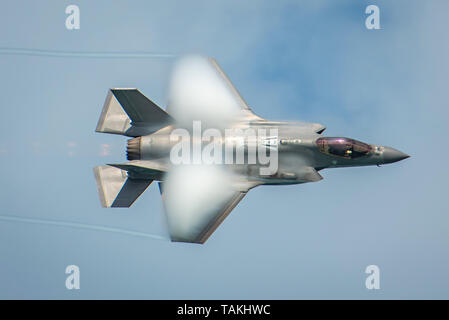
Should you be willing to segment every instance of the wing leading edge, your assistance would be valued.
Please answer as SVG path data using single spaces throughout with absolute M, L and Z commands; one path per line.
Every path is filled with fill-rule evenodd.
M 170 87 L 169 102 L 167 107 L 167 111 L 182 127 L 190 127 L 193 121 L 200 120 L 204 126 L 216 128 L 226 126 L 228 122 L 241 121 L 259 121 L 263 119 L 253 113 L 245 101 L 215 60 L 215 59 L 196 56 L 191 56 L 181 59 L 175 66 L 171 81 Z
M 175 168 L 168 173 L 167 180 L 159 184 L 171 240 L 175 242 L 183 242 L 203 244 L 225 219 L 243 198 L 250 189 L 258 185 L 257 182 L 248 182 L 223 170 L 219 167 L 206 165 L 196 166 L 191 165 Z

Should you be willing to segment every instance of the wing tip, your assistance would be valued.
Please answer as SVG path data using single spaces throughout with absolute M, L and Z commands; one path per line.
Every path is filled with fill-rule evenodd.
M 170 238 L 171 242 L 178 243 L 183 243 L 198 244 L 203 245 L 206 241 L 208 239 L 187 239 L 176 237 L 172 237 Z

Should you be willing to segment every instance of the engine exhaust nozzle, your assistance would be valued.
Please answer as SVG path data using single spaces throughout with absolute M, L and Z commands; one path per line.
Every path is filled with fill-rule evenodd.
M 140 160 L 141 158 L 141 154 L 140 150 L 141 144 L 141 137 L 136 137 L 138 138 L 129 139 L 127 142 L 127 147 L 126 151 L 127 153 L 127 159 L 131 161 L 132 160 Z

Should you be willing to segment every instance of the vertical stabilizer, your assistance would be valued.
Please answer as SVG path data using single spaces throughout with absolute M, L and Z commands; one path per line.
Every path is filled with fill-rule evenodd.
M 121 88 L 109 89 L 101 115 L 96 128 L 96 132 L 125 135 L 134 137 L 149 134 L 158 130 L 172 123 L 173 119 L 162 109 L 136 89 Z
M 108 133 L 113 134 L 125 134 L 127 130 L 131 127 L 131 120 L 123 109 L 118 101 L 111 91 L 109 91 L 106 98 L 102 111 L 101 115 L 96 128 L 96 132 Z
M 106 165 L 107 166 L 99 166 L 94 168 L 94 172 L 100 199 L 102 207 L 130 207 L 135 201 L 145 190 L 151 184 L 152 180 L 144 179 L 130 179 L 128 176 L 126 171 L 118 168 Z

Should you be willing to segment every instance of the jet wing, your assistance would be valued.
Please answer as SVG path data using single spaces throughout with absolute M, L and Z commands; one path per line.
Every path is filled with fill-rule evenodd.
M 236 101 L 238 106 L 243 109 L 251 110 L 250 108 L 239 92 L 232 83 L 228 77 L 215 59 L 210 57 L 209 59 L 208 57 L 209 62 L 214 69 L 216 70 L 217 74 L 217 76 L 221 78 L 222 79 L 224 84 L 228 87 L 228 89 L 232 95 L 234 100 Z
M 253 113 L 246 102 L 214 59 L 195 56 L 191 56 L 180 60 L 174 69 L 170 86 L 169 101 L 167 108 L 167 112 L 179 123 L 187 126 L 191 125 L 193 120 L 201 120 L 205 126 L 214 127 L 223 127 L 227 121 L 243 120 L 252 121 L 263 120 Z
M 159 184 L 167 220 L 169 233 L 172 241 L 177 242 L 186 242 L 203 244 L 224 220 L 234 208 L 243 198 L 250 189 L 258 185 L 258 182 L 249 182 L 242 178 L 228 173 L 215 166 L 193 166 L 183 166 L 169 171 L 167 179 L 162 183 Z

